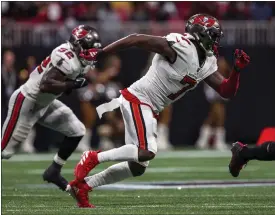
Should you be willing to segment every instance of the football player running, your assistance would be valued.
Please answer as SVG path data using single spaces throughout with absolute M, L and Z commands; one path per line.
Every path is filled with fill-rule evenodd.
M 68 183 L 61 175 L 61 168 L 76 148 L 79 142 L 85 134 L 85 127 L 75 115 L 71 109 L 57 99 L 62 93 L 69 93 L 73 90 L 83 87 L 87 85 L 87 81 L 84 77 L 85 74 L 95 63 L 84 58 L 83 51 L 93 48 L 100 48 L 101 44 L 98 32 L 93 27 L 82 25 L 77 27 L 73 30 L 69 40 L 56 48 L 52 52 L 31 74 L 27 82 L 13 93 L 9 101 L 9 105 L 8 114 L 2 129 L 1 152 L 2 150 L 1 159 L 8 159 L 11 155 L 8 151 L 8 145 L 16 145 L 21 143 L 27 138 L 28 134 L 36 122 L 44 126 L 57 131 L 65 135 L 65 137 L 57 153 L 54 157 L 53 162 L 45 171 L 43 175 L 43 180 L 53 183 L 64 191 Z
M 126 145 L 103 152 L 95 151 L 88 151 L 83 153 L 80 161 L 75 168 L 75 180 L 71 181 L 67 188 L 76 198 L 79 207 L 95 207 L 89 203 L 88 192 L 95 188 L 100 186 L 117 182 L 125 179 L 131 177 L 141 176 L 145 172 L 150 160 L 155 157 L 157 150 L 156 134 L 157 128 L 157 122 L 156 117 L 165 107 L 174 102 L 196 87 L 200 81 L 204 81 L 223 97 L 228 98 L 232 97 L 236 94 L 239 84 L 240 71 L 247 66 L 250 60 L 248 55 L 241 50 L 236 49 L 233 69 L 229 78 L 225 79 L 217 70 L 217 60 L 215 56 L 221 38 L 223 34 L 219 21 L 215 18 L 211 16 L 203 14 L 193 15 L 187 22 L 185 34 L 172 33 L 164 37 L 140 34 L 133 34 L 119 40 L 109 45 L 102 49 L 90 49 L 85 54 L 87 59 L 96 61 L 100 55 L 116 52 L 129 47 L 138 47 L 156 53 L 152 61 L 152 65 L 146 75 L 126 89 L 122 90 L 120 97 L 97 107 L 97 111 L 100 117 L 107 111 L 111 111 L 119 107 L 123 115 L 125 126 L 125 141 Z M 100 173 L 87 177 L 88 173 L 99 164 L 109 161 L 118 161 L 119 163 L 111 166 Z

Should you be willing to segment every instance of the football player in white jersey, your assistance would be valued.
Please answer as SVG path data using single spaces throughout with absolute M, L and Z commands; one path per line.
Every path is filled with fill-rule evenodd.
M 195 88 L 199 82 L 204 81 L 217 91 L 221 96 L 226 98 L 233 97 L 238 89 L 240 72 L 250 61 L 249 57 L 243 51 L 235 50 L 235 61 L 232 73 L 227 80 L 217 71 L 217 60 L 214 53 L 219 43 L 223 33 L 220 25 L 217 19 L 211 16 L 202 14 L 196 14 L 187 21 L 186 30 L 185 34 L 172 33 L 164 37 L 140 34 L 133 34 L 119 40 L 107 46 L 103 49 L 91 49 L 86 57 L 91 60 L 96 60 L 99 55 L 106 53 L 112 53 L 130 47 L 137 47 L 156 53 L 152 61 L 152 65 L 146 75 L 126 89 L 122 90 L 120 97 L 97 107 L 97 111 L 100 117 L 106 112 L 119 107 L 124 118 L 125 128 L 125 141 L 126 145 L 103 152 L 95 151 L 88 151 L 83 153 L 80 161 L 75 168 L 75 179 L 69 183 L 67 190 L 75 196 L 79 207 L 95 207 L 89 203 L 88 194 L 93 188 L 107 184 L 114 183 L 130 177 L 141 176 L 145 171 L 149 163 L 155 156 L 157 151 L 156 133 L 157 127 L 157 114 L 162 111 L 164 107 L 177 100 L 190 90 Z M 107 161 L 120 161 L 118 163 L 97 174 L 87 177 L 88 173 L 99 164 Z
M 62 93 L 69 93 L 74 89 L 83 87 L 88 83 L 84 77 L 85 73 L 94 65 L 94 61 L 88 61 L 83 57 L 86 50 L 93 48 L 97 48 L 101 47 L 99 35 L 95 29 L 89 26 L 82 25 L 75 28 L 72 32 L 70 39 L 53 50 L 51 54 L 32 72 L 27 82 L 13 93 L 9 101 L 9 105 L 8 114 L 2 129 L 1 152 L 2 150 L 1 158 L 6 159 L 10 157 L 8 150 L 9 146 L 13 146 L 21 143 L 26 139 L 28 134 L 36 122 L 44 126 L 60 132 L 66 136 L 53 160 L 53 163 L 45 171 L 43 175 L 44 180 L 55 184 L 64 191 L 68 183 L 60 174 L 63 165 L 75 149 L 85 133 L 85 127 L 75 115 L 71 109 L 57 99 Z

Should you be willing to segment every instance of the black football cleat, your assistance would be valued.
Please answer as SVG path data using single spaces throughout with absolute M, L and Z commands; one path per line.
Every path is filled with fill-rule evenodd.
M 247 145 L 245 145 L 239 142 L 236 142 L 232 144 L 233 147 L 231 149 L 232 153 L 232 157 L 229 166 L 229 171 L 233 177 L 238 177 L 239 174 L 242 168 L 247 164 L 248 160 L 245 159 L 241 157 L 240 153 L 243 149 L 247 147 Z
M 65 178 L 61 176 L 61 170 L 57 168 L 52 165 L 45 170 L 45 171 L 42 176 L 44 181 L 47 181 L 48 183 L 52 183 L 59 187 L 61 190 L 65 191 L 68 184 L 68 182 Z

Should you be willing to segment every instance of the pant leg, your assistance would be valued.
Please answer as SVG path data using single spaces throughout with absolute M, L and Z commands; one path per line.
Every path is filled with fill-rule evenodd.
M 155 154 L 157 153 L 157 121 L 154 117 L 151 108 L 147 106 L 138 104 L 132 103 L 122 98 L 122 103 L 120 108 L 123 116 L 125 127 L 125 144 L 133 144 L 138 146 L 139 148 L 151 151 Z M 140 163 L 143 165 L 148 167 L 149 161 Z
M 84 136 L 84 135 L 86 131 L 85 127 L 83 124 L 76 116 L 69 107 L 68 107 L 60 101 L 58 100 L 54 100 L 49 106 L 47 110 L 44 114 L 39 120 L 38 123 L 44 126 L 59 132 L 63 134 L 68 137 L 73 137 Z
M 8 114 L 6 119 L 3 125 L 2 130 L 1 150 L 12 148 L 17 145 L 23 142 L 27 137 L 30 131 L 33 126 L 38 120 L 40 116 L 41 112 L 43 112 L 43 108 L 35 108 L 35 102 L 28 100 L 21 92 L 18 88 L 12 95 L 9 102 Z

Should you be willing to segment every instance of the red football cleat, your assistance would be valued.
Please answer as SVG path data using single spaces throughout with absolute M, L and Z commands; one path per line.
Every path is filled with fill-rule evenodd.
M 232 153 L 232 157 L 229 166 L 229 170 L 232 176 L 237 178 L 242 168 L 247 164 L 248 160 L 245 159 L 240 156 L 240 152 L 245 148 L 248 146 L 239 142 L 235 142 L 234 144 L 233 142 L 233 147 L 231 149 Z
M 95 206 L 89 203 L 89 198 L 88 194 L 92 189 L 85 181 L 76 183 L 73 180 L 72 183 L 70 182 L 66 189 L 72 196 L 72 197 L 76 199 L 78 207 L 83 208 L 95 208 Z
M 76 178 L 77 181 L 83 181 L 85 177 L 89 174 L 89 172 L 99 164 L 98 158 L 97 156 L 100 151 L 87 151 L 82 154 L 80 162 L 76 165 L 74 172 L 74 174 Z

